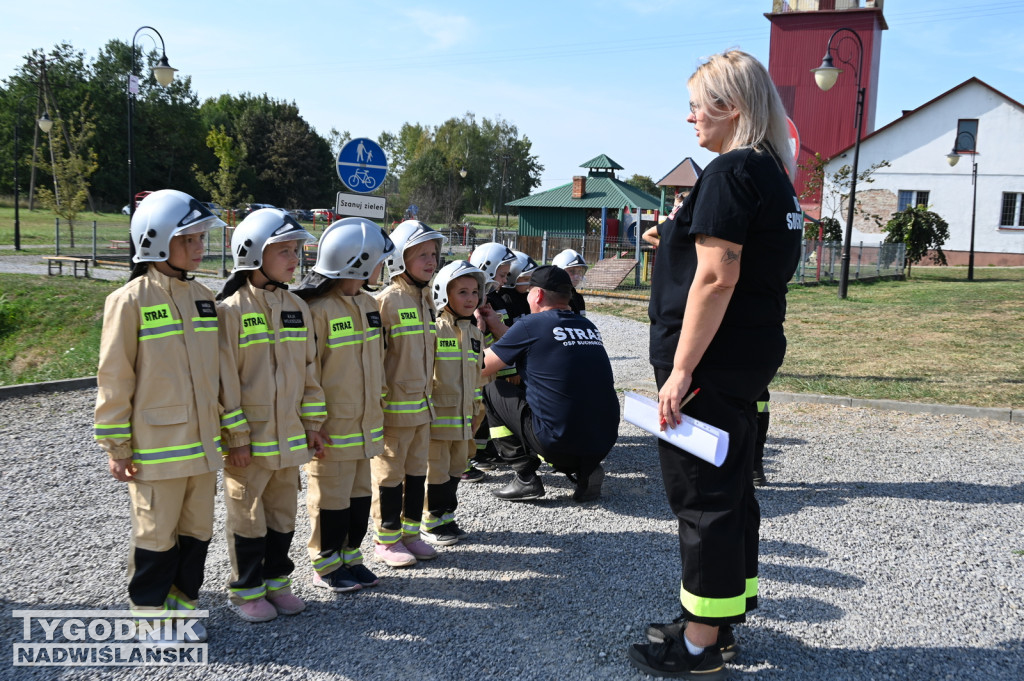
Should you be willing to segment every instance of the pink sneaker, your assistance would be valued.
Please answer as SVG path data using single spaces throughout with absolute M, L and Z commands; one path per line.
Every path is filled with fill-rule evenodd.
M 437 554 L 436 550 L 431 546 L 420 538 L 420 534 L 403 537 L 402 542 L 407 550 L 418 560 L 428 560 L 436 558 Z
M 417 558 L 401 541 L 389 544 L 375 542 L 374 554 L 377 559 L 382 561 L 392 567 L 409 567 L 417 564 Z
M 278 614 L 287 616 L 296 615 L 304 610 L 307 607 L 304 601 L 290 592 L 278 593 L 272 592 L 268 594 L 267 599 L 274 608 Z
M 245 602 L 240 605 L 234 603 L 229 600 L 229 608 L 237 614 L 243 620 L 254 623 L 270 621 L 276 618 L 278 613 L 275 607 L 268 602 L 266 598 L 261 598 Z

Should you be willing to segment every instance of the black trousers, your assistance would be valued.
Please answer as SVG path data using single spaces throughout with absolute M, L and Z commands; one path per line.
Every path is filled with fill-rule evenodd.
M 683 409 L 686 414 L 725 430 L 730 436 L 726 460 L 719 468 L 659 439 L 658 443 L 663 479 L 669 503 L 677 518 L 682 569 L 680 597 L 685 618 L 714 626 L 745 621 L 745 613 L 757 607 L 758 554 L 760 511 L 751 480 L 756 432 L 756 401 L 773 377 L 776 369 L 752 370 L 708 369 L 697 367 L 691 389 L 700 388 L 700 393 Z M 654 368 L 659 390 L 669 376 L 670 370 Z
M 573 453 L 546 451 L 535 435 L 533 424 L 533 412 L 525 398 L 525 386 L 513 384 L 503 380 L 495 380 L 484 387 L 483 394 L 493 441 L 500 457 L 512 466 L 521 479 L 529 479 L 541 466 L 541 457 L 558 471 L 571 475 L 588 475 L 600 463 L 600 459 L 591 460 Z

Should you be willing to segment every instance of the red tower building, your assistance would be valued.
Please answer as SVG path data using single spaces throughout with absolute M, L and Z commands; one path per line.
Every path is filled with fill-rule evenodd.
M 858 63 L 858 47 L 852 37 L 842 40 L 839 35 L 833 45 L 834 63 L 844 71 L 835 86 L 826 93 L 817 88 L 812 70 L 820 65 L 830 36 L 838 28 L 848 28 L 857 33 L 863 44 L 861 83 L 866 90 L 861 136 L 873 132 L 881 46 L 881 32 L 887 28 L 882 9 L 882 0 L 773 0 L 773 11 L 765 15 L 771 23 L 769 71 L 789 116 L 798 128 L 801 148 L 798 162 L 805 165 L 816 152 L 826 159 L 855 144 L 855 113 L 857 97 L 857 79 L 855 69 L 841 63 L 842 58 Z M 803 199 L 804 209 L 814 217 L 820 217 L 820 195 Z M 808 172 L 800 169 L 795 184 L 798 194 L 804 193 Z

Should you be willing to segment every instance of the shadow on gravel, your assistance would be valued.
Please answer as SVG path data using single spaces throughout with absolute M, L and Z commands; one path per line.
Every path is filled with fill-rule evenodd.
M 761 504 L 763 519 L 796 513 L 806 506 L 828 507 L 844 505 L 848 499 L 877 498 L 906 499 L 919 501 L 948 502 L 963 504 L 1019 504 L 1024 497 L 1024 483 L 1006 486 L 948 481 L 932 482 L 846 482 L 824 483 L 772 483 L 758 490 L 758 498 Z
M 774 630 L 754 625 L 737 629 L 741 652 L 731 670 L 730 679 L 786 680 L 795 679 L 841 679 L 845 681 L 876 681 L 880 679 L 899 679 L 903 681 L 978 679 L 1008 681 L 1018 679 L 1024 660 L 1024 644 L 1019 640 L 1006 641 L 989 648 L 934 646 L 879 647 L 868 650 L 862 649 L 820 648 L 803 645 L 799 640 Z

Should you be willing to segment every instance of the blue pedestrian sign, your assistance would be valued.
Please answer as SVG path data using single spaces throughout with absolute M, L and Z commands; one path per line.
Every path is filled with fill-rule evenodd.
M 387 172 L 387 162 L 383 151 L 377 143 L 367 138 L 357 138 L 351 140 L 344 145 L 338 154 L 337 161 L 337 170 L 339 177 L 344 185 L 353 192 L 362 193 L 370 193 L 382 184 Z

